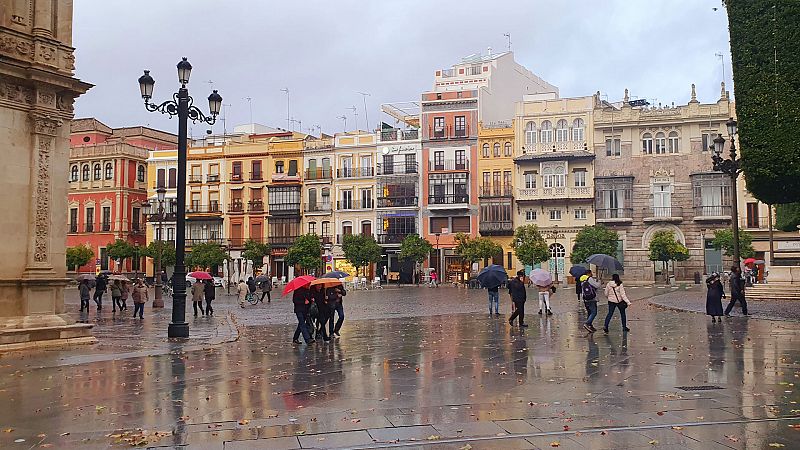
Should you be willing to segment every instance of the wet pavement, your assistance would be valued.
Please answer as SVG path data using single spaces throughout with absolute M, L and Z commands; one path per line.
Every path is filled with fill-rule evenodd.
M 774 299 L 764 300 L 760 299 L 756 300 L 748 299 L 748 312 L 752 318 L 785 321 L 783 320 L 800 321 L 800 303 L 796 300 L 784 300 Z M 705 314 L 705 291 L 699 291 L 702 295 L 693 292 L 677 291 L 654 298 L 651 303 L 668 308 Z M 731 314 L 741 316 L 741 306 L 737 303 Z M 723 306 L 727 306 L 728 299 L 723 299 Z
M 146 311 L 144 329 L 100 317 L 96 331 L 103 341 L 121 341 L 105 346 L 4 356 L 0 362 L 0 448 L 123 448 L 134 444 L 156 448 L 263 449 L 327 448 L 616 448 L 678 448 L 685 449 L 796 448 L 800 430 L 800 400 L 795 385 L 800 379 L 800 324 L 734 317 L 720 324 L 710 324 L 703 315 L 664 309 L 650 305 L 646 298 L 671 290 L 630 289 L 631 297 L 640 298 L 628 310 L 630 333 L 623 334 L 617 317 L 609 334 L 584 332 L 579 325 L 585 314 L 569 290 L 558 291 L 551 318 L 538 316 L 533 302 L 527 303 L 529 329 L 510 327 L 505 318 L 486 315 L 485 292 L 452 289 L 408 288 L 350 294 L 344 299 L 347 316 L 341 339 L 309 345 L 291 345 L 290 303 L 286 299 L 241 310 L 231 298 L 218 299 L 217 318 L 193 324 L 192 334 L 217 327 L 213 323 L 229 311 L 240 326 L 238 341 L 203 345 L 172 343 L 149 334 L 166 332 L 151 310 Z M 151 352 L 113 357 L 118 346 L 137 331 Z M 508 313 L 508 298 L 503 296 L 501 312 Z M 690 290 L 679 294 L 702 296 L 703 292 Z M 607 308 L 600 306 L 601 320 Z

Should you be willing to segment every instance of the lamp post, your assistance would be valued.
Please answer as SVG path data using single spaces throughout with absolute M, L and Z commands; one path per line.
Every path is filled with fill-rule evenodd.
M 149 112 L 158 112 L 178 117 L 177 215 L 176 220 L 176 257 L 175 270 L 173 274 L 173 303 L 172 320 L 168 327 L 168 337 L 180 337 L 185 338 L 189 336 L 189 329 L 188 324 L 185 320 L 186 298 L 185 237 L 186 184 L 187 136 L 188 120 L 213 124 L 221 108 L 222 98 L 215 89 L 208 98 L 210 117 L 205 116 L 198 108 L 192 105 L 193 101 L 186 86 L 188 83 L 192 67 L 185 57 L 177 64 L 178 78 L 180 85 L 178 92 L 173 94 L 173 98 L 158 105 L 150 103 L 155 82 L 146 69 L 138 80 L 145 107 Z
M 437 261 L 437 270 L 441 270 L 441 255 L 439 251 L 439 243 L 440 233 L 436 232 L 438 233 L 435 233 L 436 240 L 435 249 L 436 247 Z M 439 276 L 439 280 L 436 281 L 438 281 L 442 280 L 441 279 L 442 274 L 440 272 Z
M 155 296 L 153 304 L 154 308 L 164 308 L 164 302 L 162 296 L 162 279 L 161 275 L 162 269 L 163 245 L 164 245 L 163 232 L 163 228 L 164 210 L 163 206 L 165 199 L 166 190 L 164 187 L 160 187 L 155 191 L 157 192 L 159 229 L 158 236 L 158 252 L 156 256 L 155 279 Z
M 720 133 L 714 140 L 712 157 L 713 169 L 716 171 L 725 173 L 731 178 L 731 200 L 732 211 L 731 215 L 734 246 L 734 253 L 733 257 L 735 266 L 739 268 L 740 262 L 739 231 L 738 220 L 738 203 L 737 180 L 738 176 L 741 171 L 740 165 L 740 161 L 737 157 L 735 142 L 735 137 L 737 133 L 737 122 L 731 117 L 726 123 L 727 128 L 730 141 L 729 158 L 726 159 L 721 156 L 724 149 L 725 140 Z

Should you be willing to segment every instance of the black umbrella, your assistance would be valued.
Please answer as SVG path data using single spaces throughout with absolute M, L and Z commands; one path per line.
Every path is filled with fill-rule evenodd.
M 492 289 L 500 286 L 508 280 L 508 275 L 506 271 L 502 266 L 495 264 L 483 268 L 476 277 L 483 287 L 488 289 Z
M 321 278 L 334 278 L 338 279 L 351 277 L 350 276 L 350 274 L 340 271 L 332 271 L 323 275 Z
M 593 254 L 586 259 L 587 263 L 593 264 L 601 268 L 607 269 L 610 271 L 619 270 L 623 270 L 623 265 L 615 258 L 611 256 L 603 254 Z
M 269 277 L 266 275 L 261 274 L 263 275 L 258 275 L 255 279 L 256 282 L 264 282 L 269 280 Z
M 587 268 L 583 266 L 579 266 L 575 265 L 577 266 L 572 266 L 569 271 L 570 275 L 571 275 L 575 278 L 578 278 L 588 272 Z

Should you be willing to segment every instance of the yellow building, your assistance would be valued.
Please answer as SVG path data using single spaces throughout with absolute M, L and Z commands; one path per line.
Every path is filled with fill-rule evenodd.
M 177 174 L 177 162 L 178 156 L 177 149 L 171 150 L 150 150 L 147 162 L 147 180 L 149 180 L 147 187 L 147 196 L 150 207 L 144 212 L 147 216 L 146 237 L 146 246 L 155 240 L 175 241 L 176 222 Z M 145 271 L 148 276 L 154 276 L 154 261 L 150 258 L 146 258 L 146 267 Z M 157 190 L 160 186 L 166 190 L 164 202 L 159 209 Z
M 333 167 L 334 155 L 334 138 L 328 137 L 322 139 L 306 140 L 303 152 L 304 167 L 305 167 L 303 182 L 303 217 L 301 234 L 316 234 L 320 237 L 322 244 L 328 248 L 332 245 L 335 225 L 334 218 L 334 211 L 332 198 L 334 171 Z
M 511 247 L 514 231 L 513 193 L 514 153 L 514 130 L 513 121 L 484 124 L 481 121 L 478 125 L 478 147 L 479 151 L 477 164 L 479 184 L 478 188 L 480 213 L 479 230 L 481 236 L 488 237 L 503 247 L 503 252 L 492 259 L 494 263 L 504 266 L 510 271 L 519 265 Z

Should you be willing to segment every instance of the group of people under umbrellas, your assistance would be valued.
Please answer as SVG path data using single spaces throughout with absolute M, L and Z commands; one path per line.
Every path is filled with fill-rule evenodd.
M 94 300 L 98 311 L 102 310 L 103 296 L 110 291 L 112 299 L 112 312 L 127 310 L 127 300 L 132 297 L 134 304 L 134 318 L 138 317 L 143 320 L 144 305 L 149 299 L 147 288 L 142 279 L 132 281 L 123 275 L 119 274 L 114 274 L 109 271 L 103 271 L 96 276 L 89 274 L 83 274 L 78 277 L 78 287 L 81 303 L 81 312 L 89 310 L 90 299 Z
M 293 344 L 301 344 L 300 338 L 301 334 L 306 344 L 311 344 L 321 337 L 326 343 L 332 339 L 340 337 L 340 330 L 344 321 L 343 297 L 347 295 L 342 280 L 350 275 L 340 271 L 332 271 L 319 278 L 307 275 L 298 277 L 289 282 L 283 291 L 283 296 L 291 292 L 294 310 L 298 323 L 292 339 Z M 334 316 L 338 316 L 336 321 L 334 323 Z

